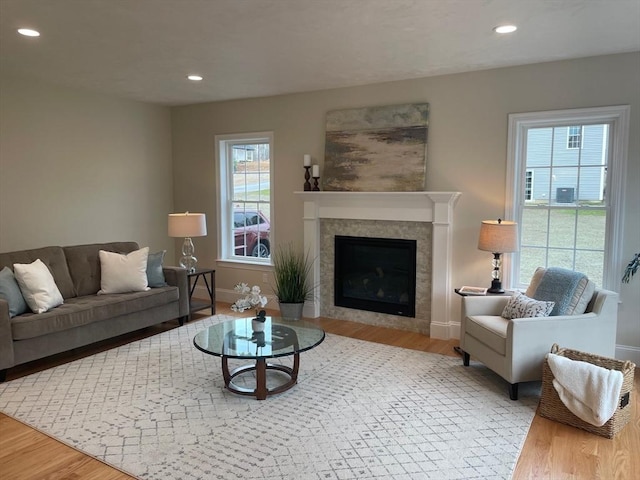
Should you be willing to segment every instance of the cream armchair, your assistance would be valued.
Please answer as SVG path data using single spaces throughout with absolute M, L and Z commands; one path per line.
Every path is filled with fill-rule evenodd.
M 563 347 L 579 350 L 613 358 L 615 354 L 618 302 L 618 293 L 596 288 L 583 314 L 550 316 L 546 317 L 505 319 L 500 316 L 510 297 L 506 296 L 467 296 L 462 298 L 462 310 L 460 346 L 463 353 L 463 364 L 469 366 L 470 358 L 481 362 L 503 378 L 509 383 L 509 395 L 512 400 L 518 400 L 518 383 L 523 382 L 541 380 L 545 355 L 549 352 L 554 342 Z

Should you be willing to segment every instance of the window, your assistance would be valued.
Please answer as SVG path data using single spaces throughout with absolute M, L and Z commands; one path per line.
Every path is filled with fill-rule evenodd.
M 601 287 L 618 291 L 620 266 L 622 205 L 628 136 L 629 106 L 621 106 L 509 115 L 509 157 L 507 177 L 507 218 L 518 222 L 520 233 L 520 252 L 505 257 L 505 283 L 514 288 L 525 288 L 537 266 L 556 266 L 581 271 Z
M 263 264 L 269 264 L 272 243 L 271 220 L 272 216 L 271 205 L 271 161 L 273 138 L 271 132 L 263 133 L 216 136 L 216 156 L 218 169 L 219 195 L 219 259 L 230 261 Z
M 571 126 L 567 128 L 567 149 L 578 149 L 582 147 L 582 126 Z
M 524 197 L 525 198 L 523 199 L 527 201 L 532 200 L 533 180 L 533 171 L 528 169 L 525 173 Z

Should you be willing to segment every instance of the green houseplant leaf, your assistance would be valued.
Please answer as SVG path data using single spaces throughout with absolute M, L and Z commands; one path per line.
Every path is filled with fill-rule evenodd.
M 303 253 L 295 248 L 291 243 L 277 247 L 273 253 L 272 258 L 274 268 L 274 277 L 275 285 L 273 289 L 280 303 L 304 303 L 304 301 L 312 299 L 314 288 L 309 279 L 312 263 L 309 259 L 308 254 Z
M 622 282 L 625 283 L 629 283 L 631 279 L 635 274 L 640 266 L 640 253 L 636 253 L 633 258 L 626 267 L 623 275 Z

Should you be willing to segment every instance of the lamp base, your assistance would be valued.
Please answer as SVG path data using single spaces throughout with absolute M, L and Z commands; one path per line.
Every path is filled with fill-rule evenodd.
M 497 294 L 498 293 L 505 293 L 505 290 L 502 288 L 501 281 L 497 279 L 493 279 L 491 285 L 491 287 L 486 291 L 489 293 Z
M 196 257 L 192 255 L 195 251 L 193 243 L 190 237 L 186 237 L 183 244 L 182 249 L 182 256 L 179 262 L 180 266 L 187 269 L 189 273 L 195 272 L 197 261 Z
M 189 274 L 195 272 L 197 261 L 196 257 L 192 256 L 182 256 L 179 262 L 180 266 L 188 270 Z

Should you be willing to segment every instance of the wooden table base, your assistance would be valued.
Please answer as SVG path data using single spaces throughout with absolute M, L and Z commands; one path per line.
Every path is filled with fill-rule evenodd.
M 247 365 L 239 367 L 230 372 L 228 362 L 228 357 L 222 357 L 222 370 L 226 388 L 231 392 L 242 395 L 254 396 L 259 400 L 264 400 L 270 395 L 281 393 L 289 389 L 297 383 L 297 379 L 299 368 L 299 355 L 297 352 L 294 356 L 293 368 L 283 365 L 267 363 L 265 359 L 257 359 L 254 365 Z M 267 370 L 273 370 L 282 372 L 286 374 L 290 377 L 288 381 L 274 388 L 269 389 L 266 385 Z M 251 371 L 256 371 L 256 385 L 255 389 L 248 388 L 239 386 L 233 383 L 233 379 L 238 376 Z

